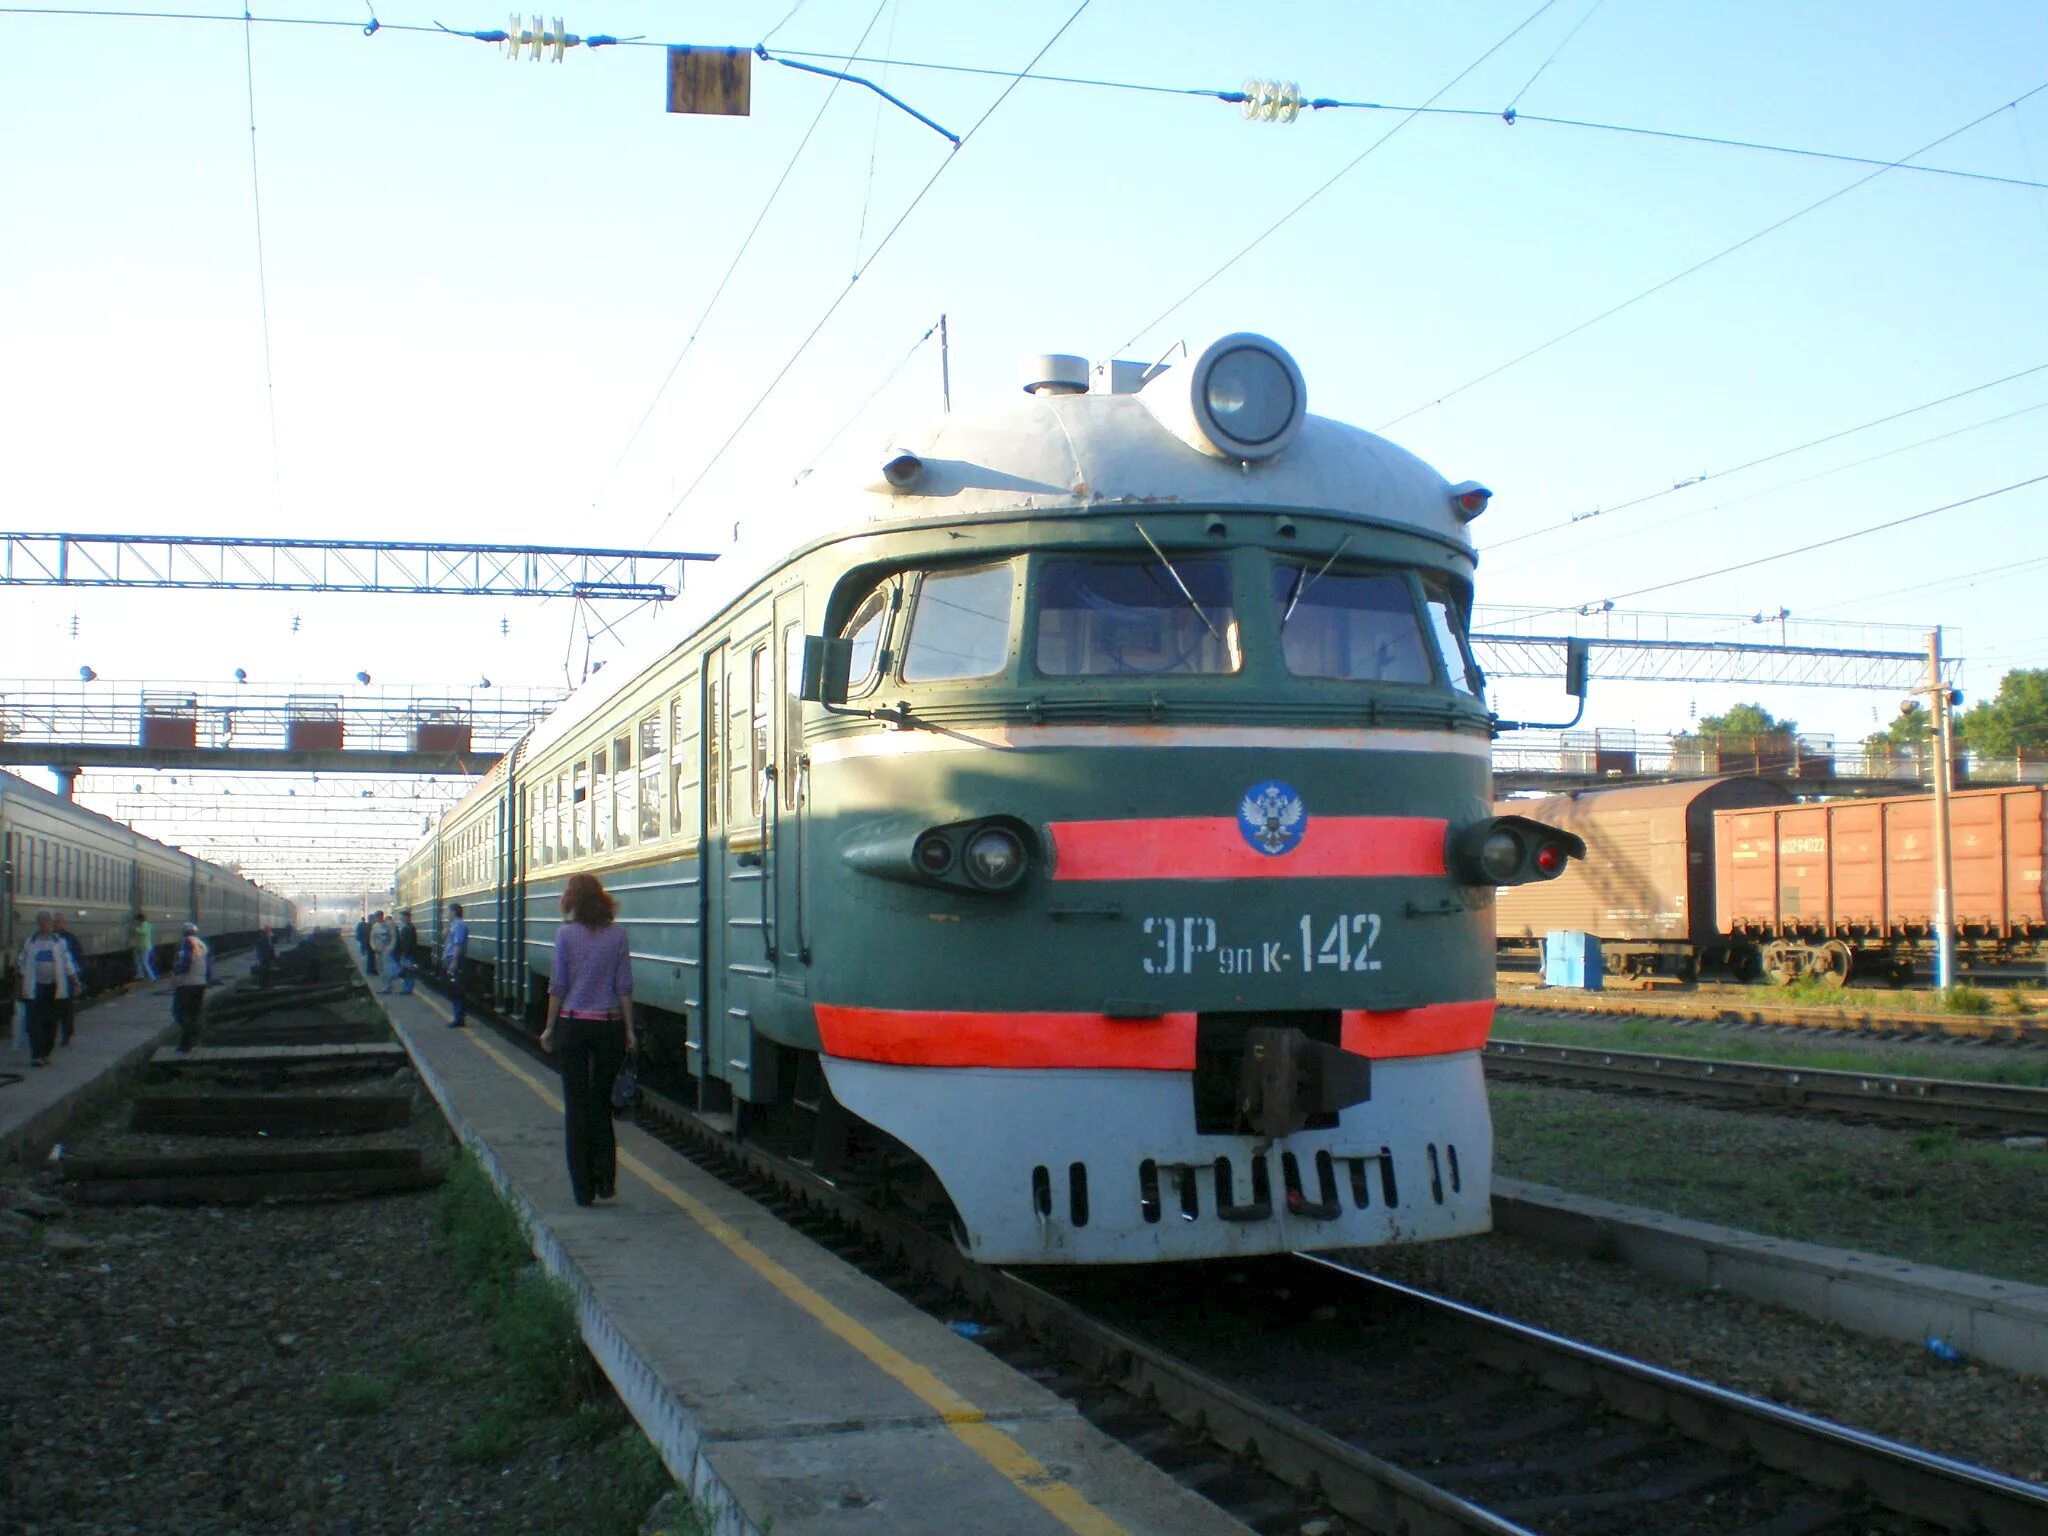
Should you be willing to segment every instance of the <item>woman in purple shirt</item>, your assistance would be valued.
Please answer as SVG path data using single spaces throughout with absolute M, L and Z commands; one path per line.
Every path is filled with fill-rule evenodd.
M 578 874 L 571 877 L 559 903 L 567 920 L 559 930 L 555 944 L 543 1048 L 561 1055 L 567 1157 L 574 1200 L 584 1206 L 615 1195 L 616 1151 L 609 1101 L 614 1078 L 635 1044 L 631 997 L 633 982 L 627 932 L 614 924 L 618 905 L 594 875 Z

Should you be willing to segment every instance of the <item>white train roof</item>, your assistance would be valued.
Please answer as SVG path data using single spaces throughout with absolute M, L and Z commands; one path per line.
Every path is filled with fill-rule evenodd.
M 909 523 L 1039 513 L 1251 508 L 1324 514 L 1415 531 L 1471 557 L 1470 523 L 1491 495 L 1473 481 L 1454 486 L 1418 457 L 1364 429 L 1307 413 L 1303 376 L 1285 351 L 1263 337 L 1238 332 L 1142 382 L 1139 366 L 1118 361 L 1097 368 L 1094 389 L 1084 360 L 1049 355 L 1030 376 L 1064 392 L 1022 392 L 932 421 L 865 449 L 842 451 L 787 488 L 773 465 L 735 542 L 713 565 L 697 566 L 654 640 L 612 659 L 535 728 L 528 753 L 544 752 L 781 562 L 809 544 L 879 523 Z M 1269 364 L 1263 381 L 1290 392 L 1286 424 L 1261 444 L 1233 444 L 1203 401 L 1216 364 L 1249 354 Z
M 1421 459 L 1365 430 L 1310 415 L 1289 447 L 1263 462 L 1231 460 L 1195 449 L 1164 425 L 1143 395 L 1078 394 L 1018 397 L 986 410 L 948 417 L 894 445 L 918 457 L 923 467 L 911 489 L 899 492 L 885 484 L 886 449 L 856 491 L 857 515 L 872 521 L 942 519 L 1064 509 L 1258 507 L 1321 512 L 1405 526 L 1470 551 L 1468 525 L 1454 510 L 1449 483 Z M 827 484 L 819 490 L 844 497 L 847 487 Z

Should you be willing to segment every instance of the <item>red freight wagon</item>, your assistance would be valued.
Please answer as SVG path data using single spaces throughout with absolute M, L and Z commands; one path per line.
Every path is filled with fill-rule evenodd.
M 1783 982 L 1811 972 L 1838 986 L 1859 970 L 1904 978 L 1920 956 L 1932 953 L 1936 925 L 1932 795 L 1724 810 L 1715 812 L 1716 928 L 1723 934 L 1761 943 L 1763 967 Z M 2048 926 L 2043 904 L 2044 790 L 2038 785 L 1958 791 L 1951 798 L 1951 866 L 1957 955 L 1964 960 L 1999 960 L 2038 954 Z

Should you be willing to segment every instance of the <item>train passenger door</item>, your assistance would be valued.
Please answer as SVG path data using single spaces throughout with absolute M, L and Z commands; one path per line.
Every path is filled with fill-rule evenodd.
M 777 594 L 773 633 L 780 641 L 770 652 L 778 668 L 771 685 L 771 708 L 776 712 L 767 856 L 771 885 L 768 951 L 775 967 L 777 990 L 799 996 L 806 992 L 810 948 L 803 901 L 807 761 L 803 751 L 802 659 L 804 634 L 802 589 Z
M 690 1063 L 699 1081 L 699 1108 L 725 1110 L 732 1102 L 727 1077 L 725 966 L 729 957 L 726 926 L 729 860 L 726 820 L 727 760 L 727 649 L 722 643 L 704 652 L 701 665 L 698 754 L 699 798 L 699 858 L 701 914 L 699 957 L 699 1005 L 689 1027 Z

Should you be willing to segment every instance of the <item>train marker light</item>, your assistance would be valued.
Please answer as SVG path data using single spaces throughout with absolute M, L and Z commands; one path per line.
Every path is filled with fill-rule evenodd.
M 1453 509 L 1461 521 L 1470 522 L 1487 510 L 1492 496 L 1490 489 L 1475 481 L 1466 481 L 1450 488 L 1449 494 Z
M 912 849 L 913 862 L 922 873 L 935 876 L 945 875 L 953 866 L 955 855 L 952 843 L 937 831 L 928 831 L 919 837 Z
M 1448 865 L 1454 877 L 1467 885 L 1501 887 L 1554 879 L 1563 874 L 1572 859 L 1584 859 L 1587 850 L 1582 839 L 1529 818 L 1508 815 L 1480 821 L 1452 833 Z

